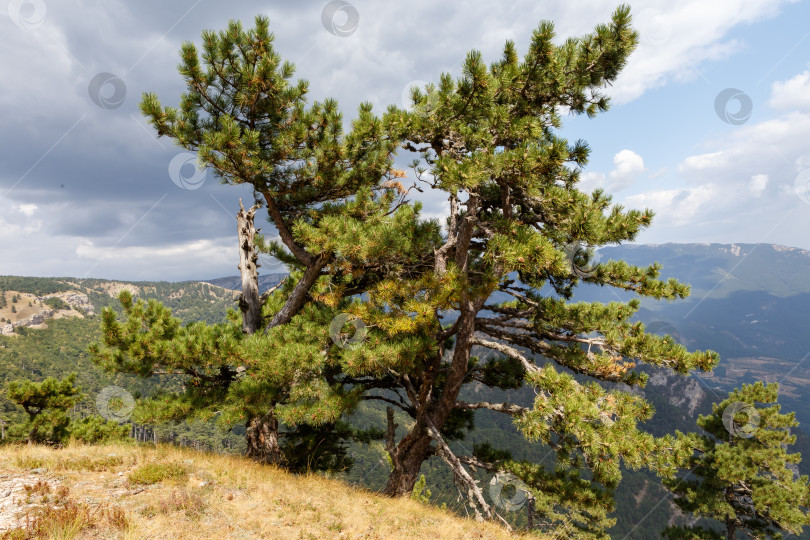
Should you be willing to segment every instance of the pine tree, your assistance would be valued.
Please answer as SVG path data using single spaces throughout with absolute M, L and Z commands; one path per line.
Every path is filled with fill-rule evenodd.
M 794 413 L 782 414 L 777 403 L 779 385 L 758 383 L 745 385 L 729 394 L 728 398 L 712 407 L 712 414 L 699 417 L 697 424 L 706 433 L 698 437 L 679 435 L 692 441 L 694 453 L 685 460 L 686 473 L 665 482 L 675 496 L 674 502 L 684 511 L 720 522 L 725 535 L 710 527 L 670 527 L 664 532 L 668 538 L 736 538 L 738 530 L 758 538 L 772 537 L 781 538 L 781 533 L 800 534 L 804 525 L 810 524 L 810 489 L 807 476 L 799 476 L 796 467 L 802 457 L 797 453 L 788 453 L 787 446 L 796 442 L 796 436 L 790 433 L 790 428 L 798 426 Z M 758 407 L 757 404 L 773 404 L 767 407 Z
M 330 356 L 329 322 L 336 316 L 335 305 L 311 302 L 333 286 L 325 277 L 341 264 L 337 246 L 304 244 L 301 230 L 316 231 L 325 223 L 345 228 L 338 240 L 344 243 L 375 236 L 381 244 L 364 252 L 382 266 L 413 259 L 408 243 L 420 245 L 421 238 L 436 228 L 431 224 L 410 227 L 419 208 L 403 205 L 404 192 L 396 180 L 401 173 L 392 169 L 393 153 L 398 141 L 385 139 L 380 120 L 371 113 L 371 104 L 362 104 L 350 132 L 343 132 L 342 117 L 334 100 L 306 105 L 307 82 L 289 83 L 295 69 L 274 51 L 266 17 L 258 17 L 251 31 L 233 20 L 223 32 L 204 31 L 202 55 L 192 43 L 182 45 L 180 72 L 188 86 L 179 108 L 163 107 L 154 94 L 145 94 L 140 107 L 160 135 L 169 136 L 186 149 L 197 151 L 201 161 L 227 183 L 252 185 L 257 202 L 252 209 L 239 211 L 243 279 L 242 320 L 210 326 L 199 323 L 183 328 L 161 304 L 137 302 L 127 295 L 121 297 L 128 320 L 122 325 L 108 309 L 103 316 L 104 341 L 91 349 L 97 360 L 109 369 L 147 376 L 156 374 L 185 376 L 188 380 L 183 394 L 164 396 L 145 409 L 147 418 L 219 415 L 226 424 L 246 423 L 249 456 L 278 465 L 293 458 L 312 462 L 289 448 L 308 447 L 335 448 L 348 432 L 338 421 L 343 413 L 357 403 L 356 383 L 334 379 L 340 371 Z M 259 298 L 255 281 L 257 249 L 274 256 L 291 266 L 292 272 L 281 288 Z M 266 242 L 253 228 L 253 213 L 263 205 L 282 242 Z M 299 425 L 297 432 L 280 433 L 279 419 L 292 429 Z M 290 443 L 286 457 L 279 438 L 283 437 Z M 399 244 L 400 249 L 389 254 L 385 249 Z
M 77 374 L 73 373 L 62 379 L 47 378 L 41 382 L 35 382 L 28 380 L 12 381 L 8 383 L 7 395 L 10 400 L 23 408 L 28 417 L 28 421 L 21 428 L 27 435 L 27 443 L 43 442 L 52 444 L 61 442 L 68 435 L 70 419 L 66 412 L 79 402 L 83 396 L 81 389 L 75 386 Z
M 473 426 L 472 411 L 486 409 L 511 416 L 527 438 L 555 449 L 558 461 L 552 471 L 505 461 L 531 487 L 551 531 L 565 523 L 571 534 L 581 531 L 603 535 L 622 463 L 631 468 L 650 465 L 666 473 L 671 469 L 660 456 L 680 450 L 674 438 L 655 439 L 636 427 L 654 412 L 645 400 L 608 382 L 643 387 L 647 376 L 634 369 L 637 363 L 666 367 L 683 374 L 695 369 L 711 369 L 718 359 L 714 352 L 689 352 L 671 338 L 645 334 L 643 324 L 631 321 L 640 302 L 572 303 L 573 290 L 582 283 L 615 287 L 644 297 L 671 300 L 688 296 L 688 287 L 673 280 L 659 281 L 660 265 L 638 268 L 617 260 L 594 265 L 587 259 L 595 247 L 630 241 L 651 223 L 652 211 L 625 210 L 600 189 L 587 195 L 576 188 L 589 151 L 582 140 L 571 145 L 553 132 L 562 124 L 560 111 L 593 116 L 608 109 L 608 99 L 600 90 L 616 78 L 637 41 L 627 6 L 618 8 L 608 25 L 599 25 L 594 33 L 555 45 L 553 24 L 541 22 L 522 61 L 511 41 L 506 43 L 502 59 L 487 67 L 477 50 L 467 56 L 460 79 L 444 73 L 437 84 L 414 92 L 412 112 L 389 111 L 385 121 L 404 138 L 403 147 L 422 156 L 413 165 L 424 186 L 446 196 L 450 213 L 428 268 L 409 279 L 406 272 L 389 276 L 368 289 L 368 299 L 347 307 L 372 329 L 363 347 L 343 352 L 348 374 L 390 378 L 396 398 L 389 401 L 413 417 L 413 425 L 400 441 L 387 441 L 394 466 L 385 490 L 390 495 L 410 494 L 425 459 L 437 454 L 452 468 L 460 488 L 486 518 L 494 515 L 468 467 L 498 468 L 476 456 L 455 455 L 447 442 Z M 530 408 L 513 403 L 465 402 L 458 399 L 463 387 L 479 385 L 503 389 L 529 385 L 538 397 Z M 455 321 L 441 321 L 447 311 L 459 313 Z M 509 302 L 492 302 L 495 295 L 512 297 Z
M 617 260 L 593 265 L 593 248 L 634 240 L 652 221 L 652 211 L 625 210 L 601 190 L 585 194 L 576 187 L 590 150 L 582 140 L 571 144 L 556 134 L 564 112 L 595 116 L 609 107 L 602 89 L 616 79 L 637 42 L 627 6 L 620 6 L 609 24 L 598 25 L 593 33 L 556 44 L 552 23 L 540 23 L 522 60 L 513 42 L 506 42 L 502 59 L 487 67 L 479 51 L 469 53 L 458 80 L 444 73 L 437 84 L 414 90 L 412 111 L 390 107 L 379 119 L 365 103 L 347 134 L 335 101 L 305 105 L 307 83 L 289 84 L 294 69 L 274 52 L 266 18 L 259 17 L 250 32 L 234 21 L 222 33 L 204 32 L 202 61 L 192 43 L 183 44 L 181 71 L 188 88 L 179 108 L 163 107 L 152 93 L 145 95 L 141 108 L 158 131 L 193 151 L 227 183 L 252 185 L 258 203 L 245 215 L 245 238 L 292 267 L 290 278 L 274 293 L 258 298 L 251 286 L 243 290 L 242 317 L 227 324 L 181 326 L 164 307 L 123 297 L 128 320 L 120 324 L 110 310 L 104 314 L 104 344 L 93 351 L 110 368 L 144 375 L 183 374 L 188 380 L 184 394 L 166 397 L 164 410 L 217 412 L 273 436 L 279 426 L 332 426 L 364 399 L 389 406 L 386 446 L 393 467 L 384 492 L 392 496 L 411 496 L 425 459 L 438 455 L 452 469 L 460 490 L 483 518 L 497 518 L 475 478 L 475 470 L 510 471 L 532 488 L 542 527 L 569 535 L 604 536 L 621 467 L 649 466 L 672 475 L 671 457 L 684 451 L 685 441 L 671 437 L 656 439 L 637 428 L 654 413 L 649 403 L 625 388 L 647 383 L 637 364 L 660 366 L 682 374 L 717 363 L 715 352 L 690 352 L 670 338 L 649 334 L 633 318 L 641 302 L 574 303 L 573 292 L 581 284 L 615 287 L 642 297 L 671 300 L 688 296 L 689 287 L 674 280 L 659 281 L 660 264 L 639 268 Z M 503 449 L 478 447 L 472 455 L 463 455 L 449 445 L 474 428 L 474 411 L 484 409 L 508 415 L 528 439 L 555 450 L 554 468 L 513 461 Z M 398 147 L 420 155 L 413 165 L 420 187 L 446 199 L 450 210 L 446 223 L 420 218 L 420 205 L 409 202 L 392 158 Z M 494 389 L 531 388 L 537 396 L 533 404 L 460 401 L 462 389 L 482 386 Z M 263 205 L 282 242 L 268 243 L 250 231 L 250 213 Z M 329 328 L 338 314 L 365 325 L 352 346 L 331 338 Z M 255 254 L 249 241 L 241 243 L 243 279 L 254 271 Z M 393 406 L 412 418 L 404 437 L 396 441 Z

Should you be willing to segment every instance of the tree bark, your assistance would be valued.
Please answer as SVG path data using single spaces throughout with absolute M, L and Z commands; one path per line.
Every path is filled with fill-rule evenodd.
M 246 211 L 240 198 L 240 210 L 237 215 L 240 260 L 239 269 L 241 274 L 242 288 L 242 293 L 239 300 L 239 306 L 243 316 L 243 333 L 252 334 L 258 330 L 261 324 L 261 317 L 262 301 L 259 293 L 258 278 L 258 254 L 255 244 L 256 230 L 254 224 L 255 211 L 259 207 L 253 206 L 250 210 Z
M 240 198 L 240 210 L 237 215 L 240 260 L 239 269 L 241 274 L 242 288 L 239 304 L 243 317 L 242 331 L 250 336 L 260 329 L 261 323 L 262 298 L 259 292 L 258 275 L 258 254 L 255 243 L 256 231 L 254 221 L 257 204 L 246 211 Z M 268 413 L 250 418 L 246 425 L 247 456 L 260 462 L 276 465 L 283 465 L 285 459 L 279 443 L 279 424 L 272 407 Z
M 268 326 L 270 328 L 288 323 L 300 310 L 306 302 L 310 289 L 320 276 L 322 270 L 326 264 L 328 257 L 324 256 L 318 256 L 311 266 L 307 267 L 301 280 L 297 283 L 286 302 L 280 311 L 275 314 Z
M 727 540 L 736 540 L 736 523 L 730 519 L 726 521 L 727 531 Z
M 432 438 L 423 424 L 418 421 L 414 427 L 389 454 L 392 460 L 392 470 L 388 478 L 384 491 L 386 495 L 393 497 L 406 496 L 411 494 L 414 486 L 418 479 L 422 463 L 434 452 L 431 446 Z
M 457 322 L 456 346 L 452 360 L 446 372 L 447 376 L 437 400 L 430 397 L 435 378 L 426 376 L 423 380 L 420 395 L 425 398 L 421 401 L 418 396 L 411 396 L 411 401 L 418 411 L 414 426 L 395 448 L 393 452 L 389 451 L 393 465 L 384 493 L 390 496 L 402 496 L 410 494 L 418 478 L 422 463 L 434 452 L 430 430 L 432 428 L 439 432 L 455 406 L 467 370 L 474 331 L 475 314 L 479 311 L 485 300 L 481 298 L 462 302 L 461 314 Z
M 279 431 L 278 420 L 272 411 L 263 416 L 257 416 L 250 418 L 246 425 L 247 431 L 246 437 L 247 443 L 247 456 L 263 463 L 277 465 L 284 465 L 285 459 L 279 443 Z

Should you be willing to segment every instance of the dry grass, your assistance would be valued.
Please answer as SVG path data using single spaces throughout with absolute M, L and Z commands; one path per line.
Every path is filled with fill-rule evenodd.
M 316 475 L 298 476 L 236 457 L 202 453 L 168 446 L 151 447 L 128 445 L 92 446 L 73 445 L 59 450 L 42 447 L 0 447 L 0 475 L 25 476 L 37 468 L 42 479 L 37 490 L 58 501 L 56 505 L 40 505 L 30 512 L 28 528 L 7 532 L 7 538 L 267 538 L 313 539 L 328 538 L 446 538 L 483 539 L 512 537 L 506 530 L 492 523 L 479 523 L 409 499 L 391 499 Z M 133 476 L 156 481 L 144 484 L 131 481 Z M 69 491 L 59 486 L 70 486 Z

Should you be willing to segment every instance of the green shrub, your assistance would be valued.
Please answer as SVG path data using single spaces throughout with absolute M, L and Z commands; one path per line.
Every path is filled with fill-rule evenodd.
M 59 310 L 70 309 L 70 305 L 60 298 L 56 297 L 51 297 L 44 300 L 44 304 L 48 305 L 50 307 L 55 310 Z
M 94 415 L 72 422 L 69 428 L 70 434 L 75 439 L 91 444 L 96 444 L 114 441 L 118 441 L 126 438 L 129 432 L 129 426 L 105 419 L 98 415 Z
M 168 479 L 177 480 L 182 479 L 186 477 L 188 473 L 187 469 L 182 465 L 177 463 L 148 463 L 134 470 L 128 477 L 130 483 L 137 484 L 151 485 Z

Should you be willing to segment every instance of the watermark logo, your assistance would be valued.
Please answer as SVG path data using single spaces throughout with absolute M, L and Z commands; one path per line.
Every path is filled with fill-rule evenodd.
M 321 15 L 322 24 L 327 31 L 336 36 L 341 37 L 347 37 L 352 35 L 357 29 L 359 25 L 359 13 L 354 6 L 343 0 L 331 0 L 323 9 Z
M 527 485 L 511 473 L 505 473 L 499 472 L 490 480 L 489 487 L 489 493 L 492 500 L 495 505 L 503 510 L 510 512 L 518 511 L 527 504 L 529 489 Z
M 638 21 L 637 26 L 639 33 L 642 42 L 653 46 L 660 46 L 670 39 L 672 32 L 672 27 L 669 18 L 659 10 L 653 8 L 649 8 L 641 11 L 633 18 Z
M 810 205 L 810 167 L 800 171 L 796 178 L 794 185 L 794 193 L 805 203 Z
M 14 24 L 25 30 L 32 30 L 37 28 L 43 24 L 46 16 L 47 11 L 46 6 L 43 0 L 11 0 L 8 5 L 8 14 Z
M 722 421 L 724 426 L 732 437 L 749 438 L 753 436 L 759 426 L 760 420 L 760 415 L 757 409 L 751 404 L 739 402 L 732 402 L 723 410 Z M 735 418 L 739 415 L 745 415 L 745 422 L 739 423 Z
M 601 256 L 595 247 L 579 242 L 574 242 L 567 245 L 564 250 L 573 274 L 581 278 L 586 278 L 594 275 L 598 268 L 601 261 Z
M 437 89 L 427 90 L 428 83 L 421 80 L 413 80 L 404 87 L 401 93 L 401 105 L 407 110 L 426 117 L 432 115 L 436 111 L 439 101 L 439 93 Z M 426 97 L 420 104 L 413 104 L 411 96 L 414 88 L 419 88 Z
M 286 264 L 278 259 L 268 254 L 260 253 L 259 256 L 259 266 L 263 269 L 263 273 L 288 273 L 288 269 Z
M 94 76 L 91 80 L 88 86 L 88 93 L 93 103 L 102 108 L 111 110 L 119 108 L 124 102 L 127 91 L 125 82 L 119 77 L 111 73 L 103 72 Z
M 329 335 L 333 342 L 340 348 L 353 349 L 357 348 L 365 339 L 367 332 L 367 328 L 363 321 L 358 317 L 347 313 L 341 313 L 332 320 L 329 327 Z M 353 331 L 346 332 L 344 329 L 347 324 L 353 326 Z
M 168 169 L 169 176 L 174 184 L 183 189 L 188 190 L 195 190 L 201 187 L 205 181 L 207 172 L 205 168 L 201 169 L 198 167 L 196 154 L 188 152 L 181 152 L 174 157 L 169 164 Z
M 120 423 L 126 422 L 130 418 L 135 407 L 135 401 L 132 395 L 125 389 L 114 385 L 103 388 L 96 397 L 96 406 L 100 415 L 108 420 L 114 421 Z
M 751 97 L 741 90 L 733 88 L 727 88 L 719 93 L 716 97 L 714 105 L 715 111 L 718 117 L 723 121 L 732 125 L 740 125 L 745 123 L 751 116 L 753 109 L 753 103 Z M 736 103 L 736 111 L 735 106 L 731 105 L 732 101 Z

